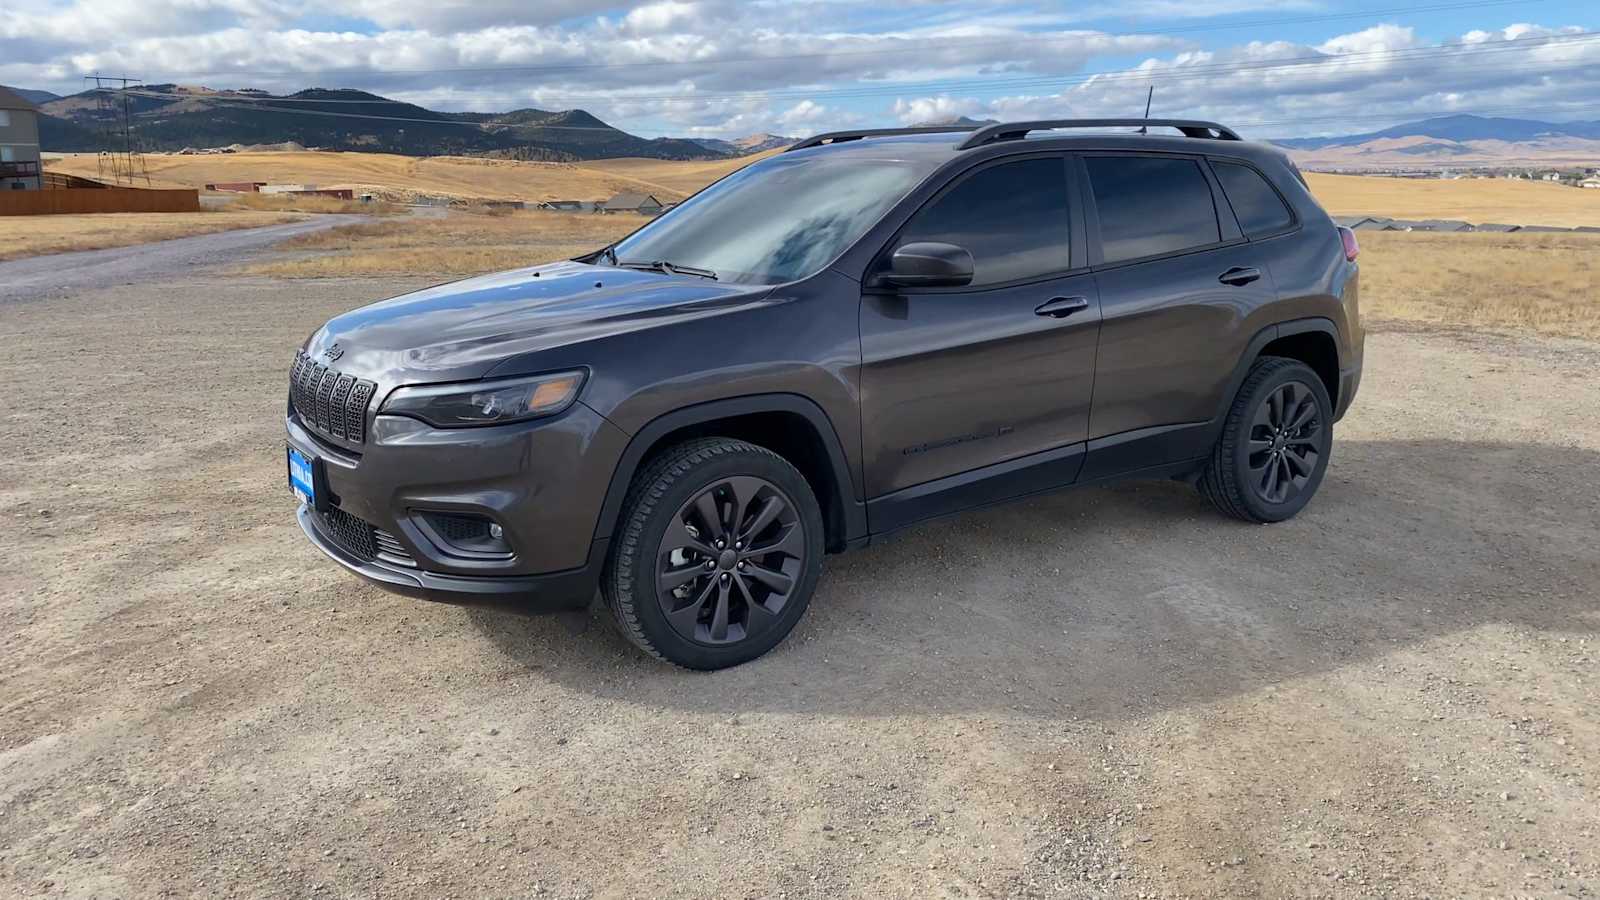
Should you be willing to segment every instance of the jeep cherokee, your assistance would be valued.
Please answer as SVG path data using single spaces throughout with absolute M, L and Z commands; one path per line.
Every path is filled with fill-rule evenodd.
M 386 300 L 333 318 L 309 337 L 292 366 L 287 416 L 289 477 L 304 534 L 332 560 L 393 592 L 433 600 L 541 611 L 581 608 L 600 593 L 623 633 L 643 650 L 682 666 L 711 670 L 754 659 L 781 641 L 805 612 L 824 556 L 940 515 L 1065 487 L 1130 478 L 1184 478 L 1227 516 L 1261 524 L 1295 516 L 1317 491 L 1329 460 L 1333 427 L 1357 393 L 1362 362 L 1355 237 L 1330 221 L 1286 156 L 1213 123 L 1169 120 L 1063 120 L 958 128 L 889 129 L 822 134 L 730 174 L 611 246 L 574 260 L 478 277 Z

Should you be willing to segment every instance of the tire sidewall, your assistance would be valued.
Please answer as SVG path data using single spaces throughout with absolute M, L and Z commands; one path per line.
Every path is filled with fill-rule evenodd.
M 646 518 L 633 552 L 630 600 L 642 631 L 659 653 L 674 663 L 696 669 L 719 669 L 761 657 L 786 638 L 804 614 L 819 577 L 824 550 L 823 525 L 819 506 L 809 485 L 799 471 L 779 457 L 753 448 L 717 457 L 693 466 L 689 472 L 673 479 Z M 656 557 L 672 516 L 688 501 L 712 482 L 739 474 L 761 477 L 781 489 L 794 505 L 805 531 L 806 557 L 795 588 L 776 622 L 760 635 L 732 645 L 706 645 L 682 637 L 667 620 L 656 593 Z
M 1229 461 L 1238 487 L 1237 498 L 1257 520 L 1268 522 L 1284 521 L 1298 514 L 1317 493 L 1329 463 L 1333 438 L 1332 405 L 1325 386 L 1318 375 L 1304 364 L 1295 363 L 1283 367 L 1255 386 L 1247 402 L 1237 426 L 1241 432 L 1233 437 L 1233 458 Z M 1275 391 L 1291 381 L 1301 385 L 1314 396 L 1322 424 L 1317 452 L 1318 459 L 1306 485 L 1294 497 L 1283 503 L 1271 503 L 1260 497 L 1255 490 L 1248 464 L 1249 450 L 1248 442 L 1249 432 L 1256 410 Z

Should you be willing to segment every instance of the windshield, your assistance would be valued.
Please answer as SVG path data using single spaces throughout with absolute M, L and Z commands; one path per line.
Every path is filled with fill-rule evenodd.
M 926 175 L 924 168 L 905 161 L 819 156 L 779 155 L 749 166 L 717 182 L 614 246 L 618 264 L 646 264 L 664 261 L 679 267 L 696 267 L 714 272 L 718 280 L 760 284 L 775 284 L 807 277 L 832 261 Z

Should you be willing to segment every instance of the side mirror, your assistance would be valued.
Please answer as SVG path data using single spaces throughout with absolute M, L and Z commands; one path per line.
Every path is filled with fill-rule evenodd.
M 892 253 L 887 271 L 881 273 L 880 280 L 884 283 L 905 287 L 950 287 L 970 284 L 974 276 L 974 261 L 970 252 L 960 246 L 939 242 L 913 242 L 901 246 Z

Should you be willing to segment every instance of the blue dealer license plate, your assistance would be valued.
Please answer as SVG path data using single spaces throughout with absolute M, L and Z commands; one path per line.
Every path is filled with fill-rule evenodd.
M 288 459 L 288 473 L 290 486 L 294 494 L 306 505 L 315 507 L 315 493 L 313 467 L 313 460 L 291 446 L 287 449 Z

